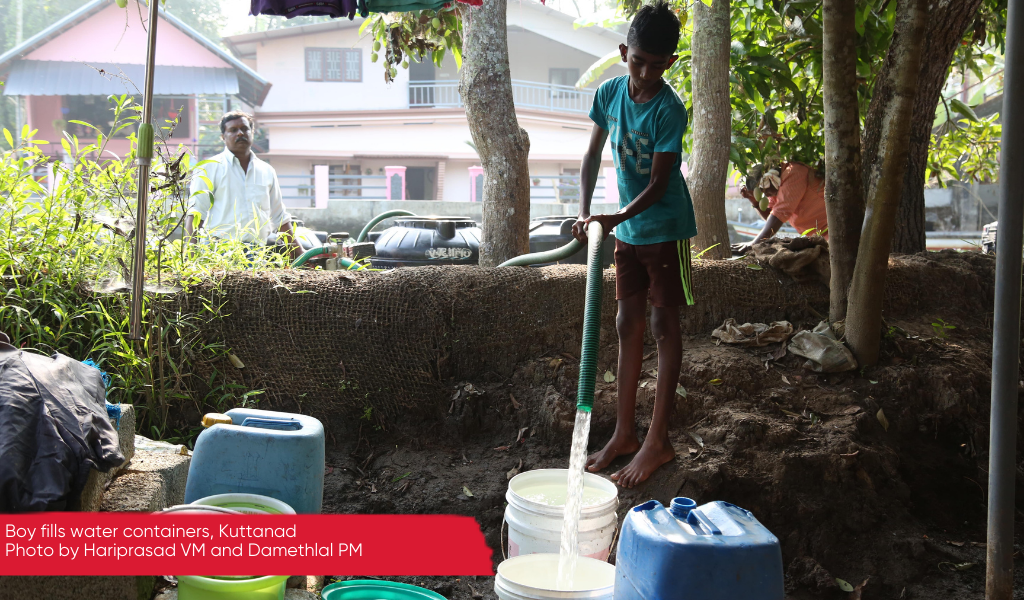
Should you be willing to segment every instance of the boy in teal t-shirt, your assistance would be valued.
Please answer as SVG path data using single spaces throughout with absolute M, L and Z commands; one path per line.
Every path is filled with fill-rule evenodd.
M 584 183 L 578 219 L 573 229 L 575 237 L 586 242 L 586 225 L 598 220 L 606 233 L 616 227 L 615 266 L 616 270 L 617 328 L 619 337 L 617 421 L 614 435 L 604 448 L 588 458 L 587 468 L 596 473 L 621 455 L 637 453 L 629 464 L 610 476 L 624 487 L 632 487 L 648 478 L 653 471 L 676 457 L 667 433 L 683 357 L 678 307 L 693 304 L 690 271 L 690 240 L 697 232 L 691 199 L 681 172 L 682 139 L 687 123 L 687 112 L 681 99 L 661 76 L 675 62 L 681 22 L 667 3 L 661 1 L 643 6 L 633 20 L 626 41 L 619 49 L 630 74 L 606 81 L 598 89 L 590 115 L 595 124 L 587 154 L 583 159 L 581 177 Z M 658 348 L 658 372 L 655 407 L 651 427 L 641 445 L 635 426 L 636 391 L 642 367 L 643 344 L 648 296 L 652 305 L 651 326 Z M 611 143 L 621 205 L 615 214 L 590 216 L 590 206 L 606 139 Z

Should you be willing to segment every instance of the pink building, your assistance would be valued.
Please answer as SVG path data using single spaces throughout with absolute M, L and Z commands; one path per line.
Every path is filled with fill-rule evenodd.
M 4 95 L 21 97 L 22 122 L 37 130 L 36 138 L 54 142 L 43 150 L 56 157 L 63 152 L 60 143 L 64 131 L 88 139 L 95 138 L 95 131 L 70 121 L 87 122 L 106 132 L 114 117 L 108 96 L 130 94 L 140 101 L 144 80 L 146 52 L 146 10 L 138 10 L 133 1 L 126 10 L 118 7 L 113 0 L 93 0 L 0 57 L 0 76 L 4 81 Z M 167 141 L 172 147 L 181 144 L 206 155 L 223 147 L 208 135 L 207 142 L 217 148 L 200 148 L 203 128 L 216 130 L 216 123 L 203 123 L 201 102 L 213 98 L 219 105 L 207 119 L 219 118 L 219 112 L 232 105 L 253 106 L 261 104 L 272 85 L 253 70 L 184 23 L 160 9 L 154 88 L 154 127 L 169 127 L 168 120 L 180 119 Z M 128 150 L 127 137 L 136 127 L 126 127 L 108 143 L 109 150 L 120 156 Z

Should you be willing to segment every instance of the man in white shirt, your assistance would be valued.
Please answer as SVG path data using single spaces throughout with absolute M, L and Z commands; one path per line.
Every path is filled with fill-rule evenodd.
M 220 124 L 225 151 L 209 159 L 213 162 L 197 168 L 190 186 L 190 213 L 198 216 L 198 225 L 193 224 L 194 218 L 185 218 L 185 234 L 194 244 L 197 240 L 196 231 L 204 228 L 209 236 L 224 239 L 232 239 L 263 246 L 273 230 L 286 234 L 293 258 L 301 255 L 302 249 L 295 237 L 290 216 L 284 208 L 281 191 L 276 173 L 272 167 L 252 153 L 253 121 L 252 116 L 240 111 L 232 111 L 222 117 Z

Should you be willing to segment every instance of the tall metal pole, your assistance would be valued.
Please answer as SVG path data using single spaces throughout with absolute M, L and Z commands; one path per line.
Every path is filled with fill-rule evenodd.
M 130 338 L 137 340 L 142 339 L 142 306 L 144 287 L 146 235 L 149 183 L 153 149 L 152 109 L 155 72 L 155 60 L 158 18 L 159 0 L 149 0 L 149 11 L 147 55 L 143 102 L 142 124 L 140 123 L 137 150 L 138 174 L 138 191 L 135 230 L 135 242 L 132 275 L 132 292 L 130 316 Z
M 1011 600 L 1013 596 L 1013 567 L 1015 467 L 1021 309 L 1022 249 L 1024 239 L 1024 169 L 1018 168 L 1024 161 L 1024 110 L 1020 105 L 1024 100 L 1024 0 L 1009 0 L 1008 7 L 1003 101 L 1000 188 L 994 322 L 989 467 L 989 504 L 988 511 L 986 600 Z

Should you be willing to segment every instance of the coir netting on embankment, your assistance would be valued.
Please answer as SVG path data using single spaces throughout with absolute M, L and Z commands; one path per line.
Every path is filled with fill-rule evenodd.
M 557 266 L 540 268 L 421 267 L 374 273 L 287 271 L 259 273 L 235 272 L 207 281 L 182 298 L 184 312 L 210 301 L 224 305 L 225 318 L 212 321 L 203 333 L 209 341 L 222 341 L 246 366 L 237 372 L 225 361 L 219 370 L 237 373 L 248 387 L 266 390 L 267 398 L 260 406 L 327 416 L 354 415 L 372 407 L 374 415 L 388 417 L 398 414 L 436 415 L 448 410 L 453 382 L 492 375 L 507 377 L 518 362 L 550 352 L 578 354 L 582 323 L 585 270 L 584 266 Z M 693 267 L 696 306 L 683 310 L 682 323 L 685 334 L 708 333 L 729 316 L 742 323 L 815 318 L 827 314 L 828 289 L 817 283 L 798 284 L 781 272 L 766 266 L 761 270 L 749 268 L 746 262 L 698 261 Z M 946 252 L 892 258 L 886 288 L 886 311 L 890 317 L 912 310 L 944 310 L 951 314 L 991 312 L 994 263 L 990 257 Z M 603 344 L 614 342 L 614 274 L 605 271 Z

